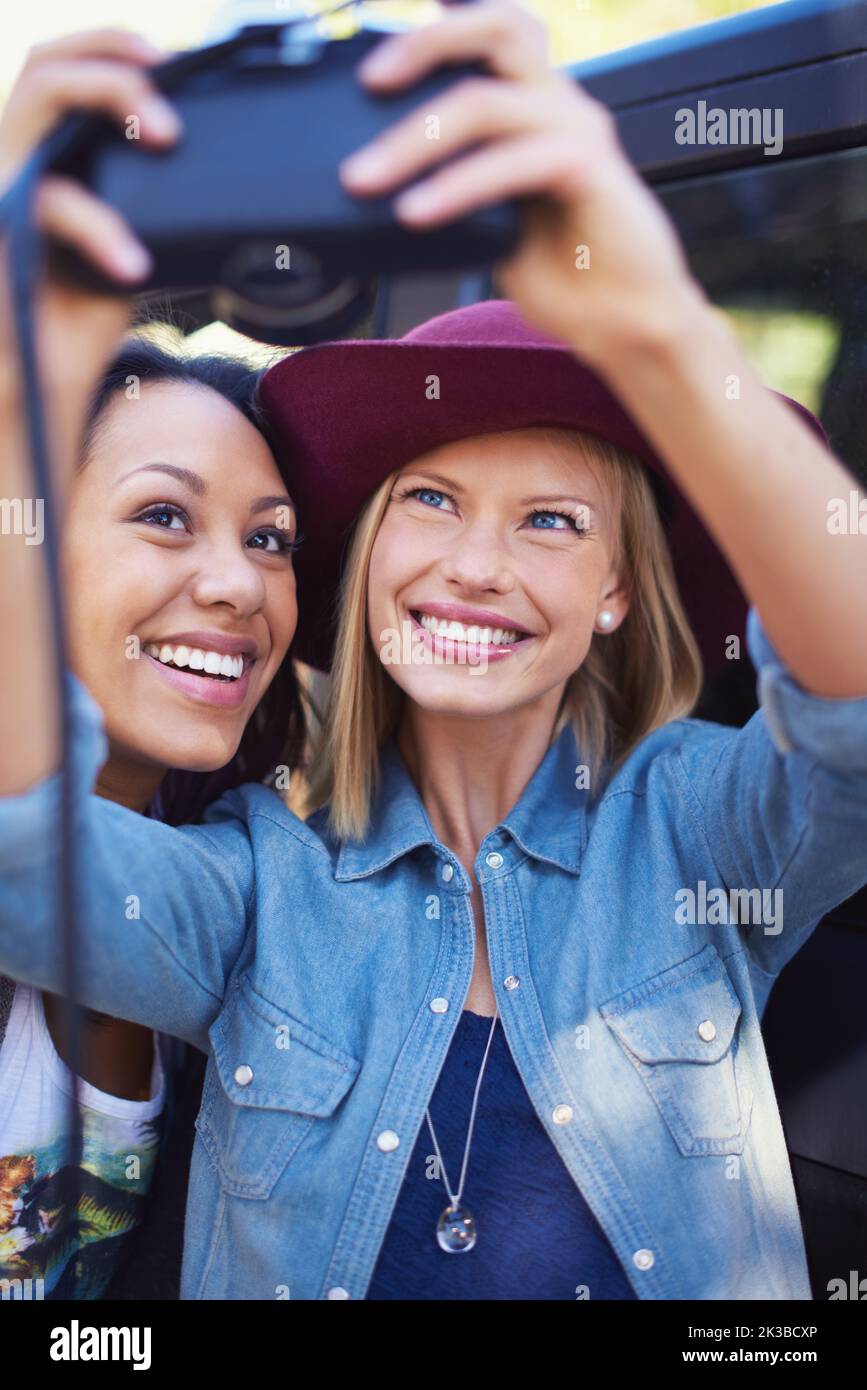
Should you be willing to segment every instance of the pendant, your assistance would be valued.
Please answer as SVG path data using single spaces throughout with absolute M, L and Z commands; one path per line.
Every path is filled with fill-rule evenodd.
M 458 1253 L 471 1250 L 476 1242 L 477 1234 L 473 1215 L 464 1207 L 450 1206 L 442 1212 L 437 1224 L 437 1240 L 440 1248 L 449 1253 Z

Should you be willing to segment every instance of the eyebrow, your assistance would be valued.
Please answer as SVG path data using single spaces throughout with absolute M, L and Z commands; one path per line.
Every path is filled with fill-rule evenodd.
M 561 493 L 554 493 L 543 496 L 531 496 L 519 499 L 518 505 L 523 507 L 547 505 L 566 502 L 585 507 L 595 515 L 598 510 L 597 505 L 588 499 Z M 438 483 L 458 495 L 464 494 L 465 489 L 455 481 L 438 474 L 421 469 L 406 468 L 405 474 L 421 477 Z
M 151 462 L 130 471 L 115 482 L 114 487 L 118 486 L 129 478 L 143 472 L 159 472 L 167 474 L 173 477 L 197 496 L 204 496 L 208 490 L 208 484 L 196 473 L 191 470 L 163 462 Z
M 451 491 L 457 494 L 462 494 L 465 490 L 456 481 L 426 470 L 409 467 L 403 470 L 400 476 L 415 476 L 424 478 L 430 481 L 436 482 Z
M 116 487 L 129 478 L 143 472 L 157 472 L 164 473 L 174 478 L 198 497 L 204 497 L 209 489 L 208 483 L 198 474 L 191 470 L 164 462 L 156 461 L 141 466 L 124 475 L 112 485 Z M 294 509 L 294 503 L 288 494 L 262 496 L 251 503 L 250 512 L 251 516 L 279 506 L 288 506 Z
M 595 514 L 597 510 L 596 505 L 588 499 L 576 497 L 566 494 L 556 493 L 552 495 L 531 497 L 521 499 L 519 505 L 524 506 L 539 506 L 557 503 L 568 503 L 583 507 Z

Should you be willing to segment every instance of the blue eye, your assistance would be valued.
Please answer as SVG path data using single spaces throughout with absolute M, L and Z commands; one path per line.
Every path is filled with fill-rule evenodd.
M 579 532 L 584 529 L 579 527 L 574 518 L 565 513 L 554 511 L 536 511 L 531 514 L 533 529 L 571 529 Z
M 453 512 L 454 500 L 450 494 L 440 490 L 422 486 L 410 486 L 402 490 L 396 491 L 393 495 L 396 500 L 403 502 L 408 500 L 417 501 L 423 505 L 432 509 Z

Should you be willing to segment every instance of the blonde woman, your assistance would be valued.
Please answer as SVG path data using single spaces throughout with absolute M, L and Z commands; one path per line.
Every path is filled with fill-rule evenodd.
M 261 785 L 230 791 L 195 826 L 161 827 L 82 794 L 85 1002 L 184 1037 L 210 1052 L 189 1188 L 184 1298 L 794 1299 L 810 1296 L 797 1205 L 758 1021 L 773 979 L 825 912 L 867 880 L 867 591 L 863 542 L 827 533 L 826 499 L 852 483 L 799 413 L 764 390 L 691 279 L 667 222 L 622 155 L 605 112 L 546 68 L 538 27 L 510 5 L 480 3 L 380 49 L 380 82 L 403 83 L 438 61 L 480 55 L 493 75 L 443 98 L 442 127 L 458 158 L 434 178 L 440 201 L 399 214 L 418 223 L 512 193 L 540 195 L 505 281 L 520 310 L 494 303 L 446 316 L 398 343 L 333 345 L 301 353 L 266 376 L 261 399 L 293 465 L 293 491 L 307 541 L 299 556 L 299 654 L 336 664 L 312 815 L 300 821 Z M 21 749 L 0 805 L 0 966 L 44 985 L 56 977 L 56 929 L 48 892 L 54 749 Z M 667 524 L 680 582 L 739 583 L 749 601 L 748 645 L 759 672 L 762 708 L 742 731 L 689 719 L 701 675 L 651 484 L 664 464 L 672 500 Z M 420 174 L 430 153 L 411 121 L 385 139 L 364 191 L 384 191 Z M 73 683 L 81 793 L 105 756 L 99 707 Z M 0 710 L 23 743 L 10 689 L 21 699 L 22 671 L 13 665 Z M 352 528 L 336 634 L 331 619 L 348 529 Z M 576 273 L 574 246 L 593 245 L 593 274 Z M 128 893 L 141 901 L 140 921 L 122 920 Z M 737 406 L 724 392 L 731 372 L 741 379 Z M 712 624 L 702 645 L 717 660 Z M 692 508 L 710 536 L 689 527 Z
M 351 1004 L 356 1055 L 389 1043 L 389 1084 L 370 1123 L 358 1184 L 392 1215 L 372 1266 L 343 1253 L 346 1292 L 367 1298 L 808 1297 L 798 1213 L 758 1023 L 773 979 L 826 911 L 867 879 L 867 701 L 810 696 L 783 665 L 754 606 L 748 614 L 724 558 L 679 491 L 661 484 L 662 462 L 597 377 L 500 301 L 445 314 L 394 342 L 334 343 L 270 369 L 262 400 L 284 443 L 314 545 L 299 567 L 299 653 L 325 665 L 333 643 L 333 678 L 307 824 L 327 849 L 337 894 L 315 893 L 347 914 L 332 947 L 360 976 Z M 746 618 L 749 652 L 760 673 L 763 706 L 742 732 L 689 718 L 702 685 L 702 661 L 680 593 L 699 616 L 708 668 L 717 667 Z M 324 601 L 340 569 L 344 525 L 352 525 L 335 633 Z M 381 1154 L 413 1150 L 389 1172 Z M 779 423 L 802 428 L 790 402 Z

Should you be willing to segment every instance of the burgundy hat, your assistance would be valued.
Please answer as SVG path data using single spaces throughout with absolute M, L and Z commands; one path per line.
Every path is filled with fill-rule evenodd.
M 648 465 L 668 537 L 681 596 L 709 675 L 723 664 L 727 634 L 744 636 L 747 602 L 721 552 L 644 437 L 602 381 L 565 347 L 529 326 L 509 301 L 486 301 L 433 318 L 397 340 L 346 340 L 306 348 L 280 361 L 263 375 L 260 394 L 296 503 L 303 542 L 295 557 L 298 586 L 299 621 L 294 650 L 299 659 L 323 670 L 329 669 L 336 624 L 335 601 L 349 534 L 362 505 L 389 473 L 436 447 L 461 438 L 541 425 L 559 426 L 596 435 L 634 453 Z M 819 433 L 827 444 L 823 427 L 807 409 L 783 396 Z M 428 389 L 430 377 L 439 378 L 436 399 Z

